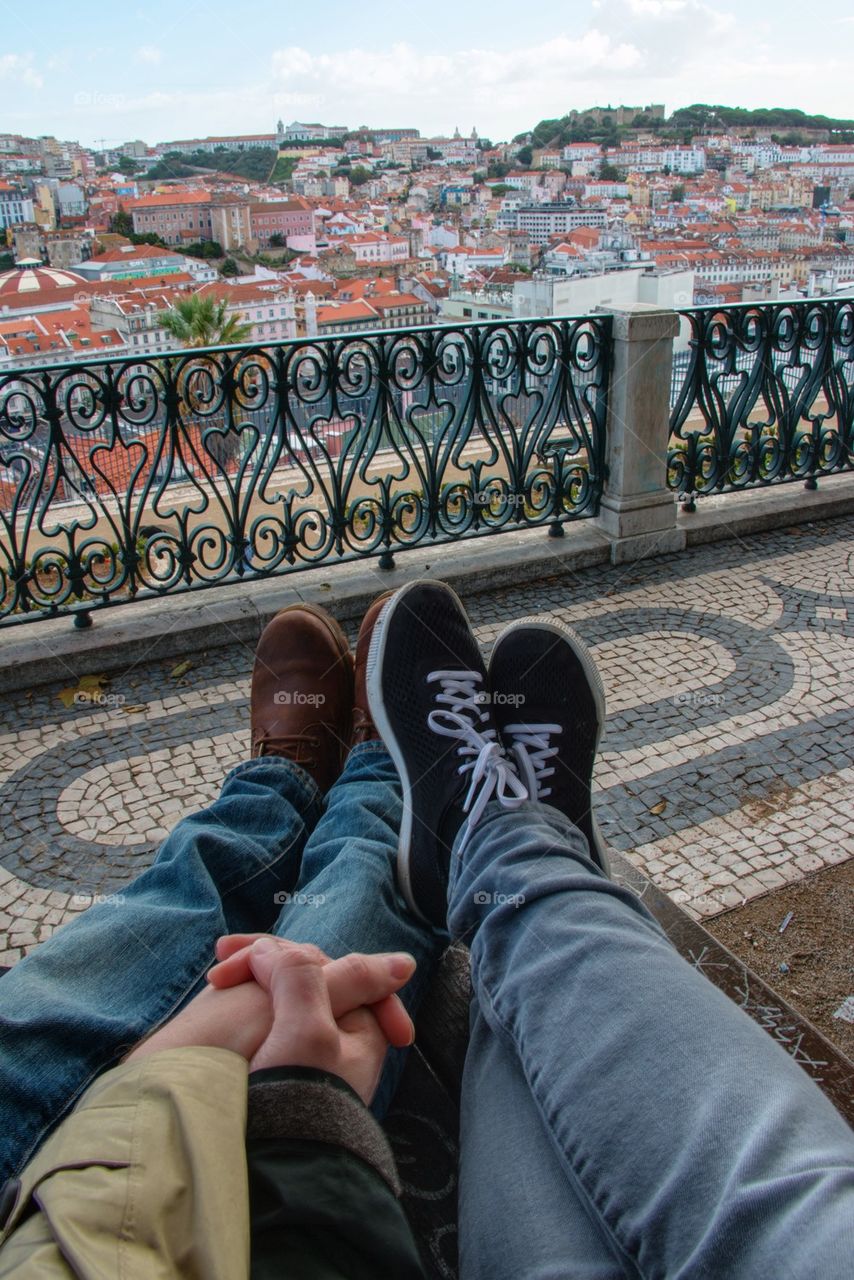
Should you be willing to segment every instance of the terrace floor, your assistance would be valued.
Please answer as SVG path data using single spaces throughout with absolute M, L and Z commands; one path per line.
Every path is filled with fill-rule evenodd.
M 854 517 L 750 536 L 636 564 L 560 574 L 524 587 L 472 595 L 466 602 L 479 638 L 487 649 L 504 623 L 527 614 L 548 612 L 572 625 L 594 649 L 608 694 L 608 721 L 597 770 L 597 814 L 606 838 L 692 915 L 707 918 L 854 855 Z M 227 769 L 246 755 L 248 685 L 253 653 L 236 644 L 165 663 L 141 660 L 103 685 L 99 702 L 75 701 L 60 668 L 55 682 L 6 696 L 0 728 L 0 963 L 12 964 L 97 895 L 115 892 L 149 863 L 174 822 L 213 798 Z

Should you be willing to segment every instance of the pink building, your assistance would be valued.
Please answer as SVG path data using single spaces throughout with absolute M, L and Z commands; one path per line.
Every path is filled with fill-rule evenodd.
M 286 241 L 289 236 L 297 236 L 312 235 L 314 231 L 314 215 L 311 206 L 304 200 L 296 198 L 291 200 L 254 203 L 250 204 L 250 224 L 252 238 L 258 242 L 259 247 L 268 248 L 271 236 L 277 234 Z

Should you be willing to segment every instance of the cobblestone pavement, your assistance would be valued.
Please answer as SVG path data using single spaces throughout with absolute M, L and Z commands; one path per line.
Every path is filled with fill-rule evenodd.
M 487 649 L 506 620 L 547 611 L 571 624 L 591 646 L 602 670 L 608 698 L 608 725 L 596 771 L 596 811 L 606 838 L 695 916 L 708 916 L 854 854 L 854 522 L 853 518 L 727 542 L 630 566 L 568 573 L 524 587 L 471 597 L 467 604 L 479 638 Z M 176 663 L 138 664 L 105 686 L 101 704 L 62 703 L 64 680 L 7 698 L 0 733 L 0 809 L 4 839 L 0 859 L 0 963 L 12 963 L 97 895 L 115 893 L 151 861 L 161 840 L 180 817 L 212 800 L 227 769 L 245 756 L 248 737 L 247 702 L 252 653 L 237 645 L 194 656 L 187 674 L 175 674 Z

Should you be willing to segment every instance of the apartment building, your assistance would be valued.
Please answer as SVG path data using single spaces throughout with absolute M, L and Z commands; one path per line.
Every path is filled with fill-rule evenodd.
M 340 243 L 352 252 L 358 265 L 369 264 L 385 264 L 408 261 L 410 255 L 409 244 L 407 238 L 392 236 L 387 234 L 369 232 L 361 235 L 340 237 Z
M 506 229 L 525 231 L 532 243 L 545 245 L 553 235 L 563 235 L 579 227 L 604 227 L 608 224 L 604 209 L 583 209 L 567 203 L 544 203 L 537 205 L 525 205 L 501 215 L 500 221 Z
M 373 296 L 369 299 L 369 304 L 381 319 L 381 328 L 406 328 L 431 323 L 431 307 L 422 299 L 410 293 L 391 292 L 383 295 Z
M 610 161 L 619 167 L 644 172 L 662 171 L 667 167 L 673 174 L 686 175 L 702 173 L 706 168 L 706 157 L 704 148 L 694 146 L 652 147 L 635 147 L 627 146 L 609 155 Z
M 438 256 L 442 268 L 449 274 L 466 277 L 475 271 L 492 270 L 503 265 L 507 254 L 503 248 L 487 248 L 467 246 L 455 246 L 441 251 Z
M 228 314 L 252 327 L 248 341 L 262 343 L 274 342 L 289 339 L 297 336 L 295 300 L 289 288 L 276 280 L 258 283 L 254 279 L 234 282 L 218 281 L 205 286 L 198 291 L 202 296 L 213 295 L 219 303 L 225 301 Z
M 260 147 L 267 148 L 276 148 L 280 140 L 278 135 L 274 133 L 223 136 L 211 135 L 206 137 L 185 139 L 158 143 L 155 149 L 157 154 L 164 155 L 171 151 L 189 153 L 199 150 L 204 151 L 226 150 L 238 152 Z
M 319 123 L 304 123 L 295 121 L 284 129 L 283 138 L 285 142 L 294 141 L 319 141 L 334 138 L 340 138 L 350 130 L 345 126 L 325 126 Z
M 0 231 L 4 231 L 20 223 L 30 223 L 34 221 L 34 207 L 33 200 L 23 192 L 20 188 L 9 183 L 0 182 Z
M 379 329 L 409 328 L 431 322 L 431 307 L 423 300 L 410 293 L 389 292 L 384 294 L 347 301 L 330 300 L 314 308 L 306 298 L 305 317 L 307 335 L 341 333 L 356 330 L 361 331 Z
M 125 348 L 132 353 L 144 356 L 174 349 L 175 339 L 163 329 L 160 318 L 163 312 L 170 308 L 181 294 L 180 289 L 166 289 L 155 291 L 148 289 L 129 289 L 126 293 L 94 295 L 90 304 L 90 318 L 94 328 L 118 333 Z
M 252 239 L 263 249 L 268 248 L 272 235 L 278 235 L 286 241 L 291 236 L 314 235 L 314 213 L 308 202 L 302 199 L 256 202 L 249 205 L 250 228 Z
M 562 159 L 565 164 L 570 164 L 574 162 L 601 161 L 602 155 L 600 144 L 592 142 L 578 142 L 565 145 L 562 149 Z
M 539 169 L 558 169 L 563 162 L 561 151 L 559 150 L 541 148 L 533 150 L 532 157 L 532 163 L 534 168 Z
M 121 332 L 114 328 L 96 329 L 86 308 L 78 307 L 60 312 L 0 317 L 0 371 L 10 367 L 17 369 L 34 369 L 57 361 L 92 360 L 100 356 L 122 354 L 126 348 Z
M 169 245 L 179 245 L 187 241 L 213 240 L 211 220 L 211 195 L 206 191 L 186 191 L 147 196 L 129 203 L 128 212 L 132 215 L 134 233 L 152 232 L 158 235 Z

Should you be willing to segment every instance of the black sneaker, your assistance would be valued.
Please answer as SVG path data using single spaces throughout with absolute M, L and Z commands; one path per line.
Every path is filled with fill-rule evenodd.
M 521 778 L 532 797 L 563 812 L 585 836 L 591 858 L 608 874 L 609 868 L 605 843 L 595 821 L 592 806 L 592 777 L 596 751 L 605 721 L 605 694 L 596 665 L 585 645 L 570 628 L 548 617 L 529 617 L 512 623 L 498 636 L 490 659 L 488 683 L 492 714 L 506 749 L 516 760 Z
M 503 754 L 484 694 L 486 673 L 483 660 L 462 605 L 453 591 L 438 581 L 417 581 L 399 590 L 385 607 L 375 625 L 367 663 L 367 693 L 372 718 L 399 771 L 403 793 L 403 814 L 399 841 L 398 878 L 404 897 L 417 916 L 444 928 L 447 914 L 447 887 L 451 848 L 462 824 L 467 823 L 466 841 L 489 799 L 495 798 L 508 808 L 516 808 L 528 795 L 512 764 Z

